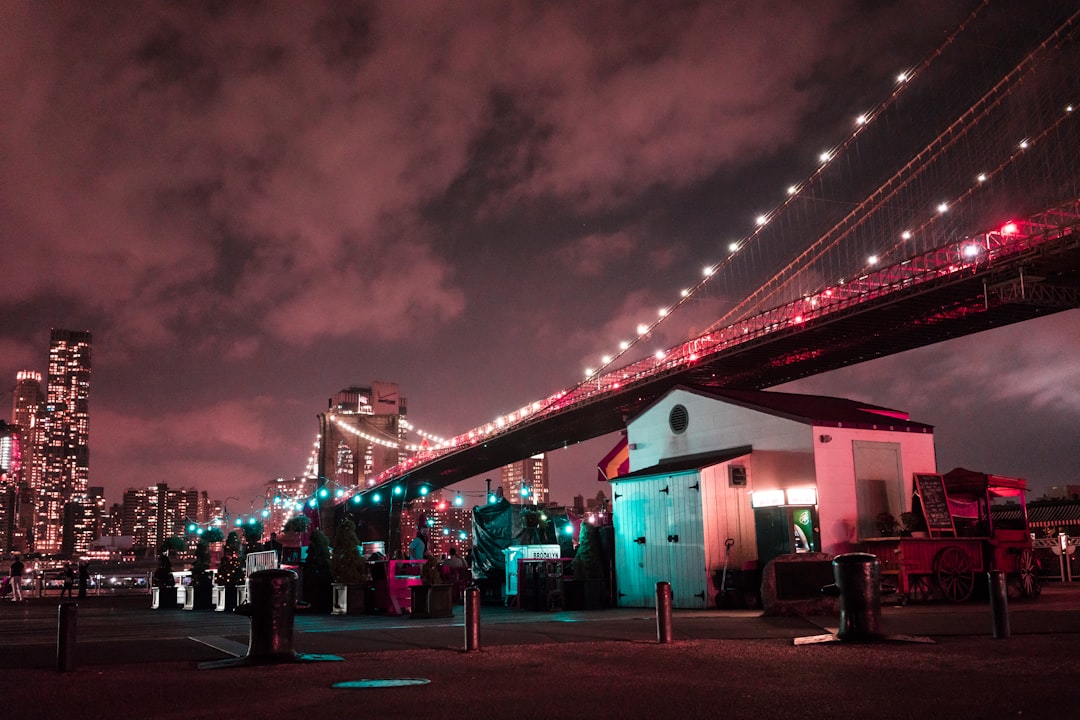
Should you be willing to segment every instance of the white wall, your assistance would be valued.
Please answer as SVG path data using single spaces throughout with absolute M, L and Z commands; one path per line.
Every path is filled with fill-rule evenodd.
M 817 480 L 820 528 L 823 552 L 835 554 L 850 551 L 859 540 L 853 445 L 855 441 L 900 444 L 901 478 L 904 484 L 904 497 L 909 500 L 903 510 L 909 510 L 913 473 L 936 473 L 936 460 L 933 433 L 824 427 L 814 427 L 813 434 L 815 449 L 815 472 Z M 831 438 L 829 442 L 821 442 L 822 435 Z
M 736 540 L 727 559 L 729 571 L 739 571 L 746 561 L 755 560 L 758 556 L 754 518 L 749 495 L 753 480 L 753 470 L 750 456 L 744 456 L 735 460 L 701 469 L 703 538 L 710 607 L 718 592 L 725 560 L 725 541 L 729 538 Z M 731 487 L 729 481 L 729 465 L 747 466 L 748 483 L 746 487 Z
M 784 472 L 801 464 L 794 456 L 812 453 L 813 447 L 812 428 L 805 424 L 720 401 L 681 389 L 675 389 L 628 424 L 629 461 L 631 473 L 652 466 L 665 459 L 752 445 L 755 454 L 763 453 L 763 471 L 770 467 L 776 472 Z M 670 430 L 669 417 L 672 407 L 683 404 L 689 412 L 689 423 L 684 433 L 676 435 Z M 811 475 L 813 470 L 812 463 L 799 471 Z

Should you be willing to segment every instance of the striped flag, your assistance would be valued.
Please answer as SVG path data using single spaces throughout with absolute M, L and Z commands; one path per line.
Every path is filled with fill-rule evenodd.
M 629 473 L 629 451 L 627 438 L 624 434 L 615 446 L 601 460 L 598 465 L 598 481 L 605 482 Z

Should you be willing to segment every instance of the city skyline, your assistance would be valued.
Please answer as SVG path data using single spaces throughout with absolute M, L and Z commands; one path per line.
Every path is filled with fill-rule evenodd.
M 691 2 L 664 9 L 632 3 L 577 7 L 492 3 L 357 7 L 315 2 L 283 13 L 260 7 L 209 9 L 152 5 L 99 9 L 16 4 L 0 9 L 0 100 L 12 110 L 0 133 L 0 247 L 0 407 L 8 408 L 17 371 L 40 371 L 49 327 L 89 328 L 95 340 L 90 482 L 116 498 L 127 487 L 195 486 L 219 497 L 253 498 L 272 478 L 302 475 L 330 394 L 358 383 L 392 381 L 410 398 L 410 423 L 447 438 L 578 382 L 586 369 L 671 299 L 816 165 L 819 152 L 843 137 L 855 116 L 893 91 L 895 74 L 920 62 L 974 7 L 967 1 L 866 4 L 838 0 L 809 7 L 796 2 L 738 8 Z M 1073 368 L 1080 346 L 1080 315 L 1075 310 L 806 379 L 778 389 L 841 396 L 907 411 L 914 420 L 935 425 L 940 470 L 961 466 L 1028 478 L 1036 489 L 1078 481 L 1080 462 L 1071 429 L 1080 425 L 1080 379 Z M 609 435 L 548 455 L 553 499 L 596 495 L 595 465 L 617 441 Z M 719 291 L 674 316 L 650 338 L 650 347 L 669 347 L 719 318 L 726 300 Z M 994 2 L 986 41 L 1020 42 L 1024 3 Z M 480 494 L 490 472 L 462 485 Z M 1060 13 L 1069 3 L 1049 2 L 1042 14 Z M 774 28 L 796 28 L 780 44 Z

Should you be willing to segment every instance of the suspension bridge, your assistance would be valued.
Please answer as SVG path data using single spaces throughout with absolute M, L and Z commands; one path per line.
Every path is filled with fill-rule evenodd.
M 1016 17 L 984 1 L 928 57 L 896 74 L 884 99 L 856 114 L 797 182 L 780 192 L 772 210 L 756 216 L 753 226 L 652 321 L 637 327 L 637 336 L 600 361 L 580 382 L 422 451 L 336 499 L 364 508 L 393 485 L 403 499 L 417 496 L 419 488 L 439 489 L 524 458 L 623 429 L 629 417 L 677 384 L 762 389 L 807 376 L 1080 306 L 1080 112 L 1080 14 L 1073 3 L 1049 4 L 1038 13 L 1019 7 Z M 668 349 L 644 355 L 644 341 L 683 307 L 707 308 L 717 320 L 704 331 Z

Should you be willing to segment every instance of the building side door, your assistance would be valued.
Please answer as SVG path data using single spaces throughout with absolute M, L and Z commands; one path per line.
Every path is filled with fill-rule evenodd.
M 619 607 L 650 607 L 654 602 L 647 587 L 650 578 L 647 567 L 647 551 L 650 540 L 647 529 L 647 519 L 651 510 L 648 493 L 643 488 L 647 481 L 634 480 L 612 483 L 613 501 L 613 519 L 615 538 L 616 597 Z
M 708 606 L 708 581 L 705 558 L 703 518 L 700 473 L 670 476 L 665 481 L 666 493 L 657 490 L 666 500 L 668 528 L 664 538 L 667 542 L 669 576 L 667 580 L 671 583 L 673 608 L 702 609 Z

